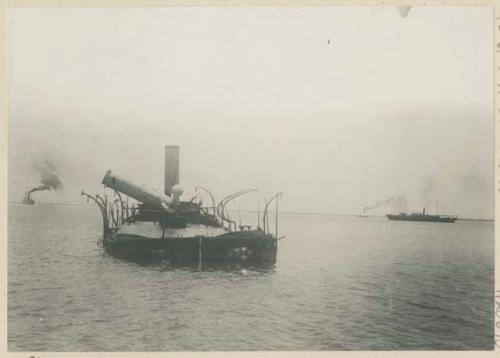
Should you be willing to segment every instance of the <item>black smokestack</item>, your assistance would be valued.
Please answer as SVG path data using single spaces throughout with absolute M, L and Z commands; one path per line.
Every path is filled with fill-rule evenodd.
M 171 145 L 167 145 L 165 148 L 165 174 L 164 178 L 165 182 L 164 191 L 166 195 L 171 195 L 171 189 L 174 185 L 179 184 L 179 146 Z
M 58 190 L 63 188 L 63 184 L 58 176 L 58 172 L 54 165 L 46 160 L 40 161 L 42 162 L 35 163 L 35 170 L 39 173 L 41 184 L 29 190 L 28 195 L 35 191 L 54 190 Z

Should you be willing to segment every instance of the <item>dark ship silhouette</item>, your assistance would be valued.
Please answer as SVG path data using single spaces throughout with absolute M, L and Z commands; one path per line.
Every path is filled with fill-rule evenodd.
M 188 201 L 179 200 L 184 191 L 179 185 L 179 146 L 165 146 L 165 187 L 164 194 L 159 194 L 132 183 L 108 170 L 101 183 L 113 191 L 113 198 L 97 195 L 93 196 L 82 191 L 82 195 L 94 201 L 100 209 L 103 220 L 103 245 L 106 251 L 113 256 L 131 259 L 145 259 L 158 258 L 165 259 L 173 263 L 196 263 L 200 267 L 206 263 L 234 262 L 252 264 L 275 264 L 277 249 L 278 235 L 278 199 L 281 193 L 275 195 L 265 203 L 261 227 L 260 212 L 257 227 L 239 224 L 229 218 L 225 210 L 226 204 L 243 195 L 257 190 L 249 189 L 236 192 L 224 197 L 216 206 L 213 195 L 204 187 L 197 187 L 196 192 L 201 188 L 210 199 L 212 206 L 203 206 L 201 200 L 197 201 L 195 197 Z M 268 208 L 273 201 L 276 206 L 275 213 L 275 233 L 271 232 L 269 228 Z M 128 205 L 130 198 L 136 201 L 137 205 Z
M 30 193 L 31 195 L 31 191 L 25 191 L 25 195 L 23 199 L 22 203 L 26 205 L 31 205 L 35 204 L 35 201 L 31 198 Z
M 430 215 L 425 213 L 425 207 L 421 213 L 414 213 L 408 214 L 404 213 L 396 214 L 385 214 L 389 220 L 408 221 L 431 222 L 450 223 L 454 223 L 458 218 L 457 216 L 445 215 Z

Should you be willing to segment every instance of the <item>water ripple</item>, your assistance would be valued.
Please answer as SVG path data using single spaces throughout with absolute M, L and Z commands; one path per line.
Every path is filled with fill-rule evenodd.
M 175 267 L 166 262 L 133 262 L 108 256 L 95 244 L 101 234 L 99 213 L 85 207 L 34 206 L 9 206 L 8 315 L 8 347 L 10 351 L 74 351 L 293 350 L 328 350 L 493 349 L 493 225 L 458 221 L 455 226 L 399 224 L 382 219 L 363 219 L 346 217 L 283 215 L 281 226 L 288 238 L 280 242 L 277 265 L 269 268 L 213 267 Z

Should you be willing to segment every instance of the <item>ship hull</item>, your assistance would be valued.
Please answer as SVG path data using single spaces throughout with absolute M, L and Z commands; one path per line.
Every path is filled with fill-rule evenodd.
M 443 217 L 428 215 L 423 215 L 415 217 L 407 215 L 408 216 L 396 215 L 392 214 L 388 214 L 386 215 L 389 220 L 402 221 L 407 221 L 428 222 L 449 223 L 453 223 L 458 219 L 454 217 Z
M 185 263 L 194 262 L 198 263 L 217 262 L 274 263 L 276 259 L 277 247 L 277 239 L 270 235 L 257 230 L 247 231 L 229 232 L 215 236 L 172 237 L 160 238 L 154 238 L 131 234 L 125 234 L 109 231 L 104 238 L 104 248 L 110 254 L 117 257 L 136 259 L 150 259 L 155 258 L 166 259 L 175 263 Z
M 34 200 L 28 197 L 25 197 L 22 202 L 25 205 L 33 205 L 35 204 Z

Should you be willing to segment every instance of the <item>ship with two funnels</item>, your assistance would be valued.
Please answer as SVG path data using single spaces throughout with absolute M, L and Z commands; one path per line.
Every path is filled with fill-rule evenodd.
M 94 201 L 99 207 L 103 220 L 103 244 L 106 251 L 114 256 L 147 259 L 155 257 L 164 258 L 173 262 L 211 262 L 233 261 L 249 263 L 274 263 L 276 259 L 278 236 L 278 203 L 281 193 L 275 195 L 265 203 L 261 221 L 260 210 L 256 227 L 238 224 L 228 217 L 224 207 L 230 202 L 243 195 L 256 191 L 256 189 L 249 189 L 236 192 L 226 196 L 216 205 L 213 195 L 208 189 L 201 187 L 195 188 L 198 193 L 204 192 L 211 202 L 211 206 L 203 206 L 203 202 L 195 197 L 188 201 L 181 200 L 183 190 L 179 183 L 179 146 L 165 146 L 165 183 L 164 194 L 158 194 L 137 185 L 108 170 L 102 181 L 105 187 L 113 190 L 113 199 L 108 199 L 106 195 L 90 195 L 82 190 L 82 195 Z M 275 206 L 275 214 L 274 233 L 270 231 L 268 210 L 272 202 Z M 138 205 L 128 205 L 129 198 L 136 200 Z

